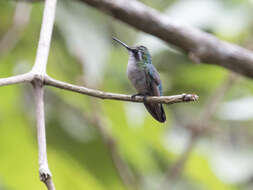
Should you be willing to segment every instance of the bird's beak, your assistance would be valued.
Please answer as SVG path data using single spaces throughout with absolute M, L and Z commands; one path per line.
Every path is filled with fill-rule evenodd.
M 118 39 L 114 37 L 112 39 L 114 40 L 123 46 L 128 50 L 130 51 L 134 51 L 136 49 L 131 48 L 127 45 Z

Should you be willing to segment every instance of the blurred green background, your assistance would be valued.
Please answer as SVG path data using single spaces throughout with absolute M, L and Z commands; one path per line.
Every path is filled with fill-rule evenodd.
M 71 83 L 110 92 L 129 94 L 135 93 L 126 76 L 126 71 L 128 55 L 126 51 L 112 41 L 110 37 L 115 36 L 130 45 L 144 45 L 149 48 L 153 58 L 153 63 L 157 68 L 161 76 L 165 96 L 184 93 L 197 93 L 200 97 L 199 102 L 170 105 L 165 105 L 167 120 L 165 124 L 158 123 L 149 115 L 142 104 L 108 100 L 102 100 L 46 86 L 45 100 L 46 104 L 46 121 L 49 165 L 52 172 L 56 188 L 62 190 L 74 189 L 97 190 L 121 190 L 134 189 L 157 190 L 161 189 L 192 190 L 248 190 L 253 188 L 253 131 L 252 127 L 253 87 L 251 79 L 235 75 L 224 69 L 216 66 L 191 63 L 187 57 L 174 48 L 169 46 L 157 38 L 136 30 L 129 26 L 77 1 L 58 0 L 55 28 L 53 34 L 47 72 L 51 77 Z M 23 190 L 46 189 L 38 178 L 38 164 L 34 101 L 31 86 L 26 84 L 0 87 L 0 190 Z M 253 30 L 252 0 L 142 0 L 141 2 L 166 14 L 174 21 L 194 26 L 211 33 L 222 39 L 248 48 L 253 50 Z M 29 3 L 10 0 L 0 0 L 0 78 L 27 72 L 32 68 L 35 58 L 43 10 L 43 2 Z

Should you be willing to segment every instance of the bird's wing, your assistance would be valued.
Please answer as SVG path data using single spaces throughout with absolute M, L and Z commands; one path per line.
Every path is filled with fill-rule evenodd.
M 162 94 L 162 88 L 161 81 L 159 75 L 159 74 L 155 68 L 152 64 L 149 64 L 149 65 L 146 70 L 145 74 L 146 74 L 147 83 L 149 95 L 154 96 L 161 96 Z M 162 104 L 158 103 L 146 103 L 148 102 L 144 103 L 144 104 L 149 113 L 157 120 L 161 122 L 165 122 L 166 118 L 166 117 Z
M 146 74 L 146 78 L 149 80 L 147 80 L 150 92 L 152 92 L 152 95 L 159 96 L 163 95 L 162 94 L 162 86 L 159 74 L 155 67 L 151 64 L 150 63 L 147 67 Z

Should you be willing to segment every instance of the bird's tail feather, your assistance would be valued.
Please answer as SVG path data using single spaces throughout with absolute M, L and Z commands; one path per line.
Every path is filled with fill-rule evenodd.
M 160 122 L 164 122 L 166 121 L 166 117 L 162 104 L 156 103 L 144 103 L 145 106 L 148 111 L 156 120 Z

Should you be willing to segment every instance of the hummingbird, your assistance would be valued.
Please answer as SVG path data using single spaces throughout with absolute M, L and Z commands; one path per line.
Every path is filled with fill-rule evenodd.
M 129 56 L 128 62 L 127 71 L 128 78 L 137 91 L 137 94 L 132 95 L 132 99 L 136 96 L 144 96 L 144 104 L 149 113 L 159 122 L 166 122 L 166 116 L 162 104 L 158 103 L 146 102 L 146 96 L 162 96 L 162 85 L 159 74 L 152 62 L 151 56 L 148 50 L 145 46 L 130 47 L 118 39 L 113 37 L 113 40 L 120 44 L 127 49 Z

